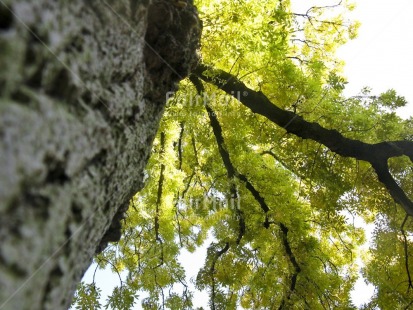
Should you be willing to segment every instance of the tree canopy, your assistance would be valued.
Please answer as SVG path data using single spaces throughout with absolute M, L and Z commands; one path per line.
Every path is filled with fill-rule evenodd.
M 108 299 L 107 306 L 116 309 L 131 309 L 134 303 L 141 303 L 143 309 L 193 309 L 193 289 L 208 291 L 210 309 L 356 309 L 349 295 L 359 275 L 359 267 L 367 281 L 375 286 L 374 296 L 362 309 L 406 309 L 413 304 L 412 259 L 413 208 L 412 195 L 413 128 L 410 120 L 402 119 L 394 112 L 407 102 L 393 90 L 374 96 L 367 87 L 356 97 L 346 98 L 343 94 L 346 82 L 342 75 L 343 63 L 334 54 L 338 47 L 356 36 L 358 23 L 347 19 L 346 14 L 355 7 L 348 1 L 332 1 L 331 5 L 309 7 L 305 13 L 292 12 L 289 0 L 272 1 L 198 0 L 197 4 L 203 24 L 200 61 L 190 77 L 182 82 L 177 93 L 165 95 L 169 98 L 146 172 L 146 187 L 133 198 L 123 225 L 123 234 L 119 243 L 113 244 L 95 258 L 100 268 L 109 266 L 115 272 L 128 274 Z M 184 250 L 195 251 L 210 239 L 204 265 L 190 284 L 178 256 Z M 78 309 L 99 309 L 99 289 L 93 284 L 81 283 L 74 302 Z M 356 218 L 375 225 L 372 242 L 367 250 L 362 247 L 365 242 L 364 228 L 353 224 Z

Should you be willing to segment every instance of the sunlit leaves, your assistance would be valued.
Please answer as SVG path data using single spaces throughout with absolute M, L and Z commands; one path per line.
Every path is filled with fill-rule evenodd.
M 132 291 L 131 289 L 120 287 L 116 287 L 113 291 L 112 295 L 110 296 L 109 297 L 107 303 L 105 307 L 107 309 L 111 309 L 126 310 L 131 309 L 137 296 L 136 292 Z
M 403 227 L 400 227 L 400 219 L 382 217 L 377 221 L 378 225 L 375 232 L 374 243 L 370 250 L 369 261 L 363 272 L 367 279 L 376 285 L 376 290 L 370 305 L 376 305 L 382 309 L 406 309 L 412 304 L 413 296 L 413 287 L 411 275 L 411 271 L 413 267 L 411 250 L 412 242 L 412 235 L 407 230 L 411 230 L 411 220 L 407 221 Z
M 75 309 L 82 310 L 94 310 L 101 309 L 101 304 L 100 306 L 99 300 L 101 292 L 100 288 L 96 287 L 95 283 L 88 284 L 81 282 L 78 286 L 78 288 L 73 300 L 72 304 L 75 305 Z
M 385 107 L 387 107 L 391 109 L 393 109 L 405 106 L 407 102 L 404 97 L 400 96 L 399 97 L 394 89 L 391 89 L 386 92 L 380 95 L 378 98 L 379 103 Z

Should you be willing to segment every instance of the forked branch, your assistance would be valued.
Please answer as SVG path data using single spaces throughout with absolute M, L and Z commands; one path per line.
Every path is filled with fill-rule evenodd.
M 214 85 L 239 101 L 253 112 L 262 115 L 277 125 L 285 129 L 286 131 L 304 139 L 311 139 L 322 144 L 332 151 L 344 157 L 350 157 L 368 162 L 372 165 L 376 172 L 380 181 L 385 185 L 393 199 L 403 207 L 407 214 L 413 216 L 413 203 L 391 175 L 389 171 L 387 162 L 389 158 L 407 155 L 413 162 L 413 142 L 409 141 L 389 141 L 372 144 L 344 137 L 341 133 L 336 130 L 324 128 L 318 123 L 305 121 L 303 117 L 292 112 L 280 108 L 270 101 L 262 92 L 253 90 L 249 88 L 235 76 L 222 70 L 216 69 L 203 64 L 199 64 L 192 73 L 204 81 Z M 249 94 L 245 96 L 241 96 L 238 94 Z

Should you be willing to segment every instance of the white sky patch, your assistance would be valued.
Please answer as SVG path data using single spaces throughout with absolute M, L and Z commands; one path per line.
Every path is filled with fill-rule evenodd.
M 207 249 L 210 243 L 214 241 L 212 234 L 208 234 L 208 238 L 205 240 L 204 244 L 193 253 L 186 250 L 182 250 L 178 258 L 179 262 L 184 266 L 186 273 L 186 280 L 188 284 L 191 284 L 192 289 L 197 275 L 200 270 L 204 265 L 207 253 Z M 204 309 L 208 309 L 208 303 L 209 297 L 208 292 L 204 291 L 194 290 L 193 304 L 194 310 L 198 307 L 204 307 Z
M 366 303 L 370 300 L 374 293 L 374 286 L 367 283 L 361 273 L 361 270 L 359 270 L 359 277 L 355 284 L 354 288 L 351 292 L 351 299 L 354 304 L 359 307 Z M 348 223 L 352 224 L 356 228 L 362 227 L 365 231 L 366 242 L 361 246 L 360 250 L 363 251 L 367 250 L 371 242 L 373 236 L 374 224 L 368 224 L 359 216 L 351 214 L 346 211 L 341 212 L 346 218 Z M 357 264 L 361 267 L 364 265 L 359 257 L 357 260 Z
M 384 0 L 363 0 L 357 1 L 357 6 L 351 17 L 360 21 L 361 25 L 358 38 L 349 42 L 338 50 L 338 56 L 346 62 L 344 71 L 348 81 L 345 94 L 349 96 L 356 95 L 362 87 L 367 86 L 372 87 L 374 94 L 379 94 L 391 88 L 395 89 L 397 93 L 407 99 L 408 105 L 398 113 L 402 116 L 413 115 L 413 31 L 413 20 L 410 15 L 413 9 L 413 0 L 396 0 L 391 2 Z

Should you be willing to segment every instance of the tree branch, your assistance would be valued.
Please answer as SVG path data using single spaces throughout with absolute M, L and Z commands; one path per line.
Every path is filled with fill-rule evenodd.
M 178 142 L 177 149 L 178 147 L 178 154 L 179 166 L 179 170 L 182 170 L 182 142 L 184 131 L 184 122 L 181 122 L 180 125 L 180 132 Z
M 215 266 L 220 257 L 226 253 L 229 250 L 230 246 L 229 242 L 226 242 L 224 247 L 220 250 L 215 253 L 215 256 L 212 262 L 209 272 L 211 279 L 212 284 L 211 287 L 211 309 L 213 310 L 217 309 L 216 308 L 215 304 L 216 294 L 215 273 Z
M 218 146 L 218 148 L 229 178 L 231 179 L 235 177 L 244 182 L 246 187 L 257 201 L 266 215 L 264 225 L 264 227 L 268 229 L 271 223 L 268 218 L 268 212 L 270 209 L 259 192 L 255 188 L 245 175 L 239 173 L 230 160 L 229 151 L 224 147 L 225 143 L 220 124 L 212 107 L 206 103 L 205 105 Z M 290 288 L 285 299 L 283 299 L 279 309 L 280 310 L 285 308 L 288 301 L 296 288 L 297 278 L 301 270 L 293 253 L 288 238 L 288 230 L 287 226 L 280 222 L 278 225 L 280 227 L 282 234 L 282 242 L 290 263 L 293 267 L 294 271 L 291 276 L 290 284 Z M 239 244 L 241 239 L 245 232 L 245 223 L 242 211 L 236 208 L 237 215 L 239 218 L 239 234 L 236 243 Z M 190 79 L 195 86 L 200 95 L 204 90 L 202 83 L 198 78 L 191 76 Z M 229 247 L 227 242 L 228 248 L 226 247 L 218 253 L 217 257 L 213 262 L 212 269 L 215 265 L 215 261 L 223 254 L 219 254 L 220 252 L 225 253 Z M 213 283 L 213 295 L 214 293 L 214 281 Z
M 159 236 L 159 216 L 162 199 L 163 187 L 164 180 L 165 176 L 164 177 L 165 166 L 163 162 L 161 164 L 160 174 L 158 183 L 158 187 L 156 205 L 154 225 L 155 227 L 155 240 L 161 242 L 161 240 Z M 163 157 L 165 152 L 165 133 L 161 131 L 160 140 L 161 147 L 160 152 L 160 157 Z
M 245 175 L 239 173 L 232 163 L 228 152 L 225 147 L 225 143 L 222 132 L 222 129 L 220 124 L 213 109 L 208 104 L 204 104 L 206 109 L 209 117 L 211 126 L 213 130 L 218 146 L 219 151 L 228 175 L 230 179 L 236 177 L 245 183 L 246 187 L 260 205 L 261 209 L 266 213 L 270 210 L 264 199 L 261 195 L 255 188 Z M 200 94 L 205 91 L 201 81 L 195 76 L 190 76 L 190 80 L 195 86 L 197 90 Z
M 356 140 L 344 137 L 341 133 L 336 130 L 324 128 L 318 123 L 306 121 L 300 116 L 290 111 L 283 110 L 274 104 L 260 91 L 257 92 L 249 88 L 242 82 L 233 75 L 222 70 L 216 69 L 203 64 L 199 64 L 192 73 L 206 82 L 210 83 L 232 96 L 238 100 L 253 112 L 261 115 L 286 130 L 286 131 L 304 139 L 311 139 L 322 144 L 332 151 L 344 157 L 350 157 L 371 163 L 375 170 L 380 181 L 385 185 L 393 199 L 400 204 L 409 215 L 413 215 L 413 203 L 392 177 L 388 169 L 387 160 L 392 157 L 407 155 L 413 162 L 413 142 L 409 141 L 390 141 L 371 144 Z
M 405 264 L 406 271 L 408 278 L 408 292 L 412 287 L 413 289 L 413 284 L 409 268 L 409 264 L 408 247 L 408 243 L 406 234 L 404 229 L 404 225 L 406 224 L 408 217 L 408 215 L 406 215 L 404 220 L 402 224 L 400 229 L 403 236 L 404 246 Z
M 288 305 L 287 303 L 291 298 L 292 293 L 295 291 L 298 275 L 301 271 L 301 269 L 297 262 L 290 245 L 288 239 L 288 228 L 282 223 L 280 223 L 279 226 L 281 230 L 282 234 L 282 241 L 287 255 L 290 262 L 294 268 L 294 271 L 292 275 L 291 274 L 291 279 L 290 288 L 286 298 L 283 298 L 283 299 L 279 308 L 278 307 L 279 310 L 284 309 Z

